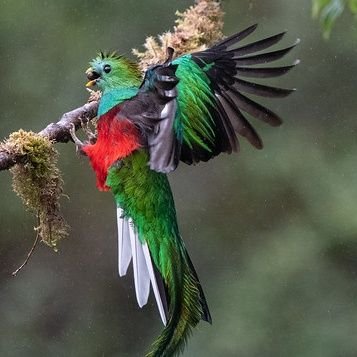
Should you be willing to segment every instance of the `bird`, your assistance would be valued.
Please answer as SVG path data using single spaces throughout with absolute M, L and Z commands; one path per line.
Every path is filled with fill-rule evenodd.
M 197 274 L 179 231 L 173 197 L 167 176 L 182 162 L 191 165 L 207 161 L 222 153 L 239 152 L 241 136 L 258 149 L 263 149 L 263 141 L 250 122 L 251 118 L 260 120 L 274 127 L 282 123 L 281 117 L 265 106 L 258 103 L 254 97 L 284 98 L 296 90 L 269 86 L 251 81 L 252 78 L 261 79 L 277 77 L 285 74 L 297 65 L 299 61 L 283 66 L 265 65 L 282 58 L 296 46 L 299 41 L 281 49 L 267 50 L 284 38 L 284 32 L 242 45 L 242 41 L 256 30 L 257 24 L 224 39 L 207 49 L 175 57 L 175 50 L 168 46 L 166 62 L 149 67 L 143 75 L 138 64 L 116 53 L 100 53 L 90 63 L 90 67 L 86 72 L 88 80 L 87 87 L 97 87 L 101 92 L 98 109 L 97 134 L 84 143 L 76 136 L 74 126 L 71 130 L 71 136 L 79 151 L 88 157 L 96 176 L 96 184 L 99 190 L 112 192 L 116 203 L 118 234 L 118 268 L 120 277 L 126 275 L 131 260 L 137 301 L 140 307 L 145 305 L 152 289 L 164 328 L 152 345 L 147 357 L 175 356 L 181 353 L 193 328 L 202 320 L 212 323 L 207 301 Z

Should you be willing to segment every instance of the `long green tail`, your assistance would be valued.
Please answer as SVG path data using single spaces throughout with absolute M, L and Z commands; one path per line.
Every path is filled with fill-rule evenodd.
M 159 357 L 174 356 L 182 350 L 191 330 L 201 319 L 211 322 L 210 314 L 199 280 L 180 236 L 177 224 L 174 203 L 170 187 L 166 175 L 150 170 L 147 164 L 149 155 L 144 151 L 138 151 L 110 169 L 107 180 L 107 185 L 112 189 L 117 203 L 123 210 L 125 215 L 131 218 L 138 232 L 139 239 L 142 244 L 147 243 L 153 263 L 159 273 L 164 284 L 167 306 L 168 304 L 167 325 L 153 344 L 152 348 L 146 357 Z
M 200 290 L 198 286 L 198 282 L 188 264 L 187 259 L 184 257 L 185 253 L 185 248 L 183 247 L 179 258 L 171 262 L 170 270 L 172 270 L 172 274 L 169 274 L 165 282 L 168 286 L 170 304 L 169 313 L 169 320 L 167 325 L 160 335 L 153 344 L 151 350 L 146 357 L 172 356 L 182 351 L 186 341 L 190 334 L 191 328 L 197 325 L 203 315 L 203 307 L 201 301 L 201 297 Z

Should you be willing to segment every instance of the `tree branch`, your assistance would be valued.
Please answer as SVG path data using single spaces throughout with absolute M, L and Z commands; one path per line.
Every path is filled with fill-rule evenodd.
M 89 121 L 93 119 L 96 115 L 98 107 L 98 101 L 92 101 L 87 103 L 82 106 L 75 109 L 69 112 L 63 114 L 59 121 L 51 123 L 45 128 L 39 132 L 39 136 L 40 135 L 49 139 L 54 142 L 60 142 L 65 143 L 72 139 L 68 131 L 74 123 L 76 130 L 81 126 L 81 123 Z M 17 163 L 21 162 L 24 156 L 11 154 L 4 150 L 0 150 L 0 170 L 7 170 Z

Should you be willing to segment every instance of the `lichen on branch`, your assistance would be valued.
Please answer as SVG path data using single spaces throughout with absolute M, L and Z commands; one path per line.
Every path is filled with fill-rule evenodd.
M 223 30 L 223 18 L 224 14 L 221 8 L 219 1 L 213 0 L 196 0 L 194 5 L 190 7 L 182 13 L 177 10 L 176 14 L 178 17 L 173 32 L 168 31 L 158 36 L 157 39 L 151 36 L 146 38 L 144 45 L 145 51 L 141 53 L 138 49 L 133 49 L 133 54 L 139 58 L 141 68 L 144 70 L 150 66 L 160 62 L 164 62 L 167 56 L 166 51 L 168 46 L 174 48 L 176 56 L 195 51 L 199 51 L 205 49 L 219 40 L 223 37 L 222 28 Z
M 68 235 L 68 227 L 60 211 L 60 198 L 63 194 L 63 182 L 57 164 L 58 154 L 50 140 L 36 133 L 21 130 L 12 133 L 6 141 L 0 144 L 0 149 L 16 157 L 21 157 L 21 161 L 10 169 L 13 176 L 13 189 L 22 200 L 26 208 L 37 216 L 38 225 L 35 229 L 42 242 L 43 242 L 57 251 L 57 245 L 59 241 Z

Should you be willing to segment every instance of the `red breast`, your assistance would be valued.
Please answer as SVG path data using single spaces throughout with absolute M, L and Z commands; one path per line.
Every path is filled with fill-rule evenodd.
M 88 145 L 83 148 L 83 150 L 89 158 L 92 166 L 96 174 L 97 182 L 97 186 L 100 190 L 107 191 L 109 188 L 105 185 L 108 169 L 117 161 L 126 157 L 136 150 L 140 147 L 140 132 L 134 124 L 128 120 L 120 117 L 120 107 L 117 106 L 99 118 L 97 129 L 98 135 L 96 143 L 93 145 Z

